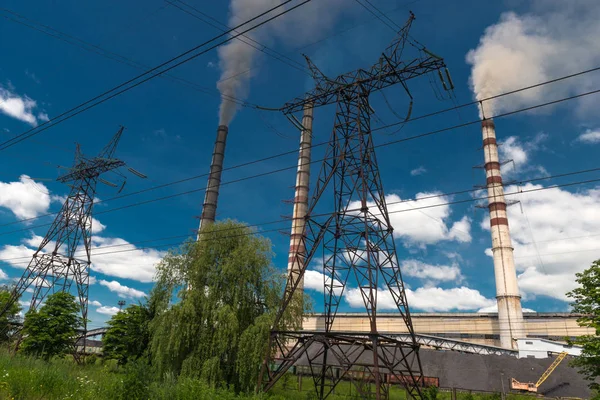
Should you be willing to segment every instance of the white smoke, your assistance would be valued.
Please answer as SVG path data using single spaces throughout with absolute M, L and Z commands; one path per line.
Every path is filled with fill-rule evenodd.
M 221 77 L 217 85 L 222 97 L 220 108 L 220 125 L 229 125 L 239 107 L 231 98 L 245 100 L 248 95 L 250 78 L 255 74 L 256 70 L 247 71 L 256 66 L 261 47 L 249 39 L 255 40 L 271 48 L 274 36 L 286 44 L 300 46 L 324 34 L 326 29 L 331 27 L 333 22 L 344 9 L 344 0 L 331 0 L 326 2 L 318 1 L 312 1 L 272 21 L 245 34 L 241 39 L 252 44 L 252 46 L 236 38 L 218 49 L 219 65 L 221 72 Z M 282 3 L 282 0 L 231 0 L 230 7 L 229 27 L 234 27 Z M 242 27 L 241 32 L 258 24 L 262 21 L 296 5 L 297 1 L 276 10 L 262 18 Z M 303 62 L 298 56 L 294 59 Z
M 470 84 L 478 100 L 594 67 L 600 66 L 600 25 L 597 21 L 600 17 L 600 2 L 596 0 L 583 0 L 570 2 L 558 0 L 541 0 L 533 3 L 532 13 L 521 15 L 511 12 L 502 14 L 498 23 L 487 28 L 476 49 L 470 50 L 466 57 L 466 62 L 472 65 Z M 485 102 L 483 110 L 485 117 L 491 117 L 499 113 L 537 104 L 550 100 L 599 88 L 600 80 L 600 72 L 596 72 Z M 580 114 L 590 111 L 591 99 L 583 99 L 578 102 Z

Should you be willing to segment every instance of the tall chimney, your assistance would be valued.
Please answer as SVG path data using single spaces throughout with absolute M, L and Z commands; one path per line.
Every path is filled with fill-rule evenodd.
M 215 222 L 218 196 L 224 157 L 228 127 L 224 125 L 219 125 L 217 132 L 217 136 L 213 152 L 213 154 L 205 196 L 197 239 L 200 240 L 200 233 L 203 228 Z
M 288 274 L 292 271 L 300 270 L 302 266 L 297 259 L 297 254 L 304 252 L 304 247 L 301 240 L 305 232 L 305 219 L 308 209 L 308 200 L 310 173 L 313 117 L 313 103 L 307 103 L 304 107 L 304 112 L 302 122 L 303 129 L 301 133 L 299 155 L 292 220 L 292 224 L 289 255 L 288 260 Z M 296 289 L 303 290 L 303 277 Z
M 488 193 L 488 204 L 490 216 L 490 227 L 497 296 L 498 316 L 501 346 L 505 348 L 516 348 L 517 344 L 513 339 L 526 337 L 521 304 L 521 298 L 518 286 L 506 209 L 506 205 L 500 168 L 494 123 L 491 118 L 482 120 L 483 146 L 485 157 L 486 184 Z

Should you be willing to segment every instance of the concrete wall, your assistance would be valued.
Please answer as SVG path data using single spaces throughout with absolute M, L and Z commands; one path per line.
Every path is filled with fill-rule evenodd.
M 416 333 L 457 339 L 474 343 L 500 346 L 500 331 L 497 313 L 411 313 L 412 321 Z M 575 337 L 587 334 L 595 334 L 591 329 L 579 327 L 576 322 L 577 315 L 566 313 L 526 313 L 524 316 L 526 329 L 528 337 L 534 337 L 558 341 L 563 341 L 565 337 Z M 339 331 L 361 331 L 365 332 L 369 330 L 369 322 L 365 313 L 338 313 L 332 329 Z M 380 332 L 407 332 L 403 321 L 397 313 L 378 313 L 377 325 Z M 303 325 L 304 330 L 317 330 L 324 329 L 324 318 L 318 314 L 306 318 Z

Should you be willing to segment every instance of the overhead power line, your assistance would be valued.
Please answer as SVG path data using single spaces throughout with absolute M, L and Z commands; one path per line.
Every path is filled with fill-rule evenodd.
M 275 19 L 284 15 L 311 1 L 312 0 L 305 0 L 271 17 L 266 16 L 273 11 L 289 3 L 294 0 L 285 0 L 280 4 L 240 24 L 221 34 L 216 36 L 185 52 L 99 95 L 63 113 L 36 127 L 22 133 L 7 141 L 0 143 L 0 150 L 4 150 L 44 131 L 81 113 L 107 101 L 148 81 L 193 59 L 237 38 L 238 37 L 270 22 Z M 259 19 L 261 19 L 261 21 L 250 27 L 240 31 L 241 28 Z M 227 36 L 228 37 L 209 47 L 199 52 L 198 50 Z M 233 34 L 234 30 L 239 33 Z M 173 62 L 177 62 L 170 66 Z
M 146 70 L 151 67 L 135 61 L 127 57 L 88 42 L 75 36 L 65 33 L 8 9 L 0 9 L 0 15 L 6 19 L 30 28 L 46 35 L 57 39 L 84 50 L 118 62 L 125 65 L 141 70 Z M 256 105 L 236 98 L 229 95 L 222 95 L 216 90 L 202 86 L 192 81 L 170 74 L 163 74 L 160 77 L 169 81 L 181 84 L 192 89 L 200 92 L 218 97 L 223 97 L 241 106 L 249 106 L 256 107 Z
M 368 0 L 362 0 L 369 4 L 372 8 L 377 11 L 374 11 L 366 5 L 359 0 L 355 0 L 356 4 L 357 3 L 370 13 L 376 18 L 380 20 L 380 21 L 394 32 L 399 32 L 402 28 L 399 26 L 385 14 L 382 12 Z
M 539 188 L 529 189 L 522 189 L 515 192 L 506 193 L 505 196 L 517 195 L 518 194 L 536 192 L 553 189 L 561 187 L 600 182 L 600 178 L 590 180 L 566 183 Z M 489 195 L 484 197 L 474 198 L 451 202 L 441 203 L 401 210 L 389 211 L 388 214 L 393 214 L 397 213 L 414 211 L 448 205 L 454 204 L 471 202 L 488 199 Z M 182 242 L 174 242 L 165 244 L 121 250 L 96 253 L 92 253 L 93 256 L 97 256 L 104 255 L 122 253 L 160 248 L 167 247 L 179 246 L 183 244 Z M 223 238 L 232 238 L 236 237 L 261 234 L 280 231 L 281 227 L 267 230 L 215 238 L 202 238 L 203 241 L 219 240 Z M 594 251 L 599 249 L 586 249 L 582 250 L 572 251 L 561 253 L 541 254 L 538 256 L 554 255 Z M 20 259 L 28 259 L 31 257 L 13 257 L 15 258 L 0 259 L 0 262 L 8 262 Z M 200 232 L 200 235 L 205 235 L 214 234 L 214 232 Z M 331 215 L 331 213 L 323 213 L 315 216 L 324 216 Z M 286 220 L 281 220 L 263 224 L 261 225 L 270 224 L 276 222 L 283 222 Z M 360 211 L 360 208 L 353 210 L 345 210 L 345 212 Z M 254 224 L 247 227 L 254 227 L 259 226 L 262 224 Z M 531 256 L 522 256 L 517 258 L 526 258 Z M 128 243 L 130 246 L 134 243 Z M 13 264 L 21 264 L 19 263 L 10 263 Z M 387 203 L 389 205 L 394 203 Z
M 265 45 L 246 35 L 242 35 L 236 39 L 255 49 L 293 68 L 310 76 L 312 76 L 305 65 Z M 213 17 L 205 13 L 192 5 L 181 0 L 165 0 L 168 4 L 214 28 L 224 32 L 229 29 L 227 25 L 219 21 Z M 178 3 L 184 6 L 184 7 L 177 4 Z
M 374 146 L 375 148 L 388 146 L 425 137 L 481 123 L 482 119 L 477 119 L 472 121 L 408 137 L 391 141 Z M 148 192 L 158 189 L 208 176 L 210 174 L 206 173 L 144 189 L 134 192 L 124 194 L 96 202 L 96 204 L 110 201 Z M 497 115 L 495 118 L 500 118 L 526 111 L 582 97 L 600 92 L 600 89 L 587 92 L 548 102 L 512 111 Z M 206 190 L 206 188 L 198 188 L 178 193 L 120 207 L 113 210 L 129 208 L 158 201 L 165 200 Z M 222 182 L 221 185 L 236 183 L 285 171 L 297 168 L 297 164 L 286 167 L 226 182 Z M 297 149 L 286 152 L 277 154 L 223 169 L 223 171 L 236 169 L 291 154 L 297 154 Z M 0 225 L 0 226 L 6 226 L 22 222 L 26 222 L 49 216 L 56 215 L 56 213 L 48 213 L 39 216 L 15 221 Z M 444 110 L 413 118 L 408 122 L 420 119 L 443 112 Z M 599 70 L 600 67 L 596 68 L 568 76 L 577 76 L 589 72 Z M 311 146 L 312 149 L 329 143 L 327 142 L 322 142 Z M 512 91 L 505 94 L 493 96 L 490 98 L 497 98 L 509 94 L 515 93 L 517 91 Z M 518 90 L 524 90 L 541 85 L 541 83 Z M 314 160 L 310 164 L 322 163 L 322 160 Z M 551 80 L 550 83 L 567 78 L 565 77 Z M 112 212 L 110 210 L 106 210 L 100 213 Z M 38 227 L 47 226 L 47 224 L 35 226 Z M 449 108 L 444 111 L 454 110 L 454 108 Z M 372 129 L 374 130 L 382 129 L 383 127 Z M 12 233 L 17 231 L 6 232 Z M 0 233 L 2 235 L 7 233 Z
M 451 205 L 469 203 L 484 200 L 489 200 L 492 196 L 484 196 L 460 200 L 437 203 L 428 205 L 393 211 L 388 211 L 388 214 L 402 213 Z M 516 191 L 505 193 L 505 196 L 512 196 L 527 193 L 531 193 L 554 189 L 562 187 L 567 187 L 585 184 L 600 182 L 600 178 L 553 185 L 545 187 L 526 189 L 520 189 Z M 404 203 L 422 201 L 426 199 L 445 197 L 449 194 L 439 194 L 417 199 L 409 199 L 386 203 L 389 206 Z M 289 223 L 288 219 L 281 219 L 272 221 L 247 225 L 247 227 L 251 228 L 282 223 Z M 574 171 L 554 176 L 557 177 L 571 176 L 577 174 L 600 170 L 600 168 L 596 168 L 591 170 Z M 49 225 L 47 224 L 8 232 L 0 233 L 0 237 L 4 235 L 28 230 Z M 169 244 L 119 251 L 117 252 L 133 251 L 143 249 L 177 245 L 181 243 Z M 167 240 L 168 238 L 158 238 L 160 239 L 147 240 L 123 244 L 123 246 L 149 242 L 154 241 Z M 288 228 L 287 224 L 286 226 L 264 231 L 258 231 L 257 234 L 279 231 L 283 228 Z M 520 181 L 519 185 L 533 181 L 543 179 L 553 179 L 552 175 L 551 177 L 537 178 L 527 181 Z M 359 212 L 360 208 L 354 209 L 344 210 L 345 213 Z M 331 212 L 313 215 L 313 217 L 327 216 L 331 215 Z M 470 189 L 469 192 L 477 191 L 480 189 Z M 12 260 L 14 259 L 0 259 L 0 261 Z M 189 237 L 189 235 L 182 235 L 178 237 Z M 454 192 L 455 193 L 465 193 L 465 191 Z M 205 234 L 200 231 L 199 235 Z M 119 247 L 117 246 L 105 246 L 108 247 Z M 176 235 L 170 238 L 176 238 Z

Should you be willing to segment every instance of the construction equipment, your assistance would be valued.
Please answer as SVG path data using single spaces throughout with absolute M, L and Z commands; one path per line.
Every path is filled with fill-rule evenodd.
M 520 390 L 530 392 L 537 393 L 539 387 L 552 373 L 558 366 L 562 361 L 568 354 L 567 352 L 561 352 L 553 362 L 541 376 L 536 383 L 528 382 L 530 383 L 524 383 L 520 382 L 513 378 L 511 378 L 511 389 L 516 390 Z

